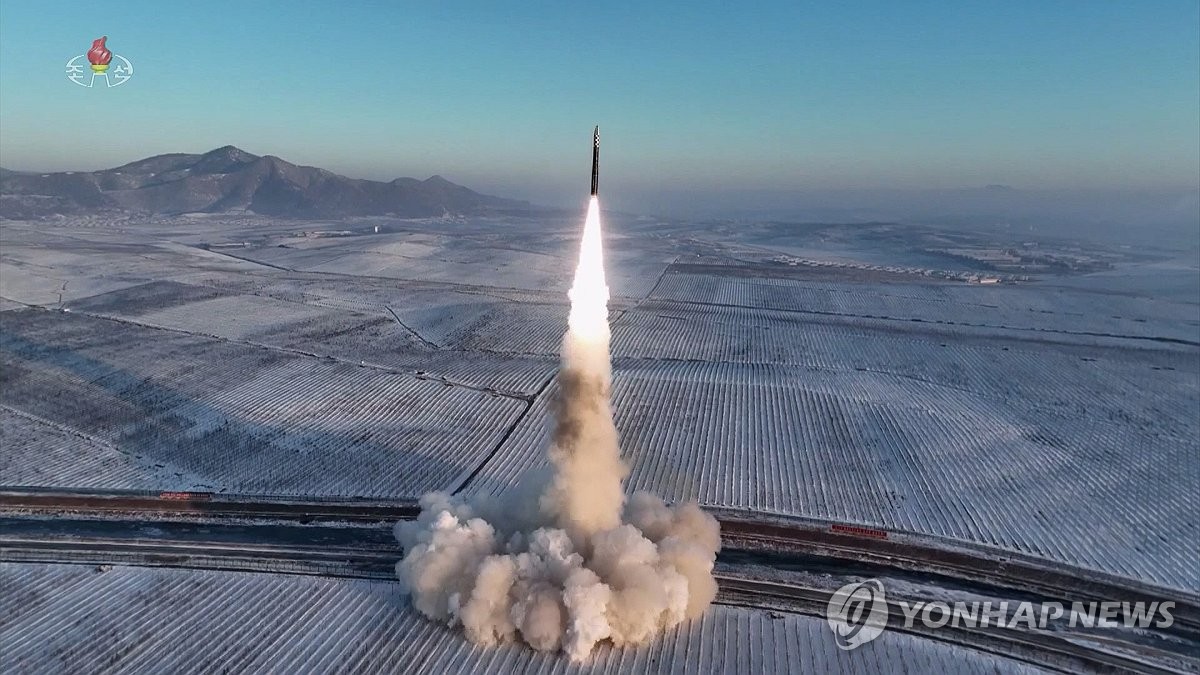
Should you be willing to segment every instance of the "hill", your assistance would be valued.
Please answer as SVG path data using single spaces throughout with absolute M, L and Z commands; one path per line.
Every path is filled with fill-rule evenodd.
M 381 215 L 410 218 L 529 211 L 530 204 L 481 194 L 437 176 L 426 179 L 400 178 L 387 182 L 348 178 L 317 167 L 299 166 L 272 155 L 258 156 L 230 145 L 200 155 L 176 153 L 154 156 L 110 169 L 91 172 L 30 173 L 0 169 L 0 217 L 20 219 L 110 211 L 151 214 L 250 212 L 268 216 L 314 218 Z

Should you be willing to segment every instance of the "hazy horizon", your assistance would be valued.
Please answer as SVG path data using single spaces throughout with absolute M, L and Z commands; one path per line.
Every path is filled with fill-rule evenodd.
M 935 190 L 1003 184 L 1021 189 L 1159 191 L 1200 184 L 1200 4 L 1182 2 L 1119 6 L 982 3 L 968 6 L 863 4 L 854 7 L 762 5 L 753 12 L 695 1 L 682 7 L 526 6 L 337 7 L 321 2 L 296 3 L 290 12 L 218 1 L 195 6 L 132 2 L 107 7 L 102 19 L 85 3 L 17 2 L 0 6 L 0 165 L 17 170 L 89 170 L 168 152 L 201 152 L 227 144 L 356 177 L 378 179 L 439 174 L 475 188 L 545 203 L 571 203 L 586 166 L 591 125 L 601 125 L 605 186 L 624 193 L 820 190 Z M 105 34 L 110 49 L 135 63 L 135 78 L 120 88 L 93 91 L 67 81 L 63 64 Z
M 618 186 L 605 186 L 605 209 L 639 215 L 706 220 L 764 220 L 843 223 L 895 221 L 964 229 L 988 228 L 1027 232 L 1033 237 L 1078 238 L 1124 244 L 1151 244 L 1169 248 L 1200 249 L 1200 188 L 1183 186 L 1153 190 L 1031 189 L 998 184 L 936 188 L 879 188 L 857 187 L 823 189 L 799 186 L 792 189 L 655 189 L 654 185 L 631 184 L 617 179 Z M 521 185 L 495 180 L 465 181 L 453 175 L 431 174 L 406 177 L 422 179 L 437 175 L 485 194 L 528 201 L 537 206 L 572 208 L 579 206 L 583 194 L 571 176 L 561 178 L 564 187 Z M 112 169 L 146 157 L 141 156 L 111 166 L 27 167 L 0 166 L 5 169 L 28 172 L 89 171 Z M 336 172 L 349 178 L 389 181 L 403 176 L 361 176 Z M 278 153 L 239 148 L 256 155 L 275 155 L 291 161 Z M 217 148 L 184 153 L 200 155 Z

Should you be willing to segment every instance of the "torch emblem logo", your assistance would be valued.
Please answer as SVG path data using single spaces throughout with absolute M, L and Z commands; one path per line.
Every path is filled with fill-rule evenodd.
M 93 41 L 91 48 L 85 53 L 74 57 L 66 63 L 66 72 L 68 79 L 77 84 L 89 88 L 97 86 L 99 80 L 107 87 L 114 87 L 126 83 L 132 76 L 134 71 L 132 63 L 126 58 L 109 50 L 106 45 L 107 35 Z M 90 69 L 84 65 L 90 65 Z

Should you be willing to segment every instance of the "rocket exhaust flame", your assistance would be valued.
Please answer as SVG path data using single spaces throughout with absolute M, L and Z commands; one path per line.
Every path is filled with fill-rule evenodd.
M 626 500 L 622 483 L 629 470 L 621 459 L 609 399 L 611 376 L 607 314 L 608 290 L 605 279 L 599 203 L 594 191 L 589 205 L 574 281 L 569 294 L 571 306 L 562 349 L 549 466 L 528 472 L 513 489 L 496 497 L 466 500 L 441 493 L 424 495 L 417 521 L 397 523 L 396 535 L 406 552 L 396 571 L 415 608 L 431 619 L 462 626 L 469 640 L 486 646 L 519 638 L 537 650 L 566 652 L 573 661 L 587 658 L 596 643 L 607 639 L 618 645 L 641 643 L 688 618 L 699 617 L 717 594 L 712 572 L 720 541 L 718 522 L 692 502 L 669 506 L 654 495 L 639 491 Z
M 607 305 L 609 294 L 603 267 L 603 246 L 600 233 L 600 216 L 598 198 L 593 196 L 590 200 L 581 243 L 579 259 L 576 269 L 573 284 L 568 294 L 571 301 L 568 324 L 572 335 L 583 340 L 607 340 L 609 335 L 607 319 Z

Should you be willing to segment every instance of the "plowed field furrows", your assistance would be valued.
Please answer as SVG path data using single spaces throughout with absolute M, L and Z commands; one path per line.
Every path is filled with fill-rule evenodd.
M 237 290 L 172 282 L 154 282 L 112 293 L 102 294 L 74 303 L 71 311 L 193 334 L 243 341 L 379 367 L 407 371 L 420 376 L 487 389 L 529 395 L 535 393 L 553 370 L 559 341 L 565 326 L 565 310 L 443 291 L 419 292 L 419 299 L 430 304 L 428 309 L 392 314 L 387 306 L 366 302 L 344 302 L 300 290 L 288 292 L 277 287 L 256 289 L 269 295 L 243 295 L 246 285 L 239 285 Z M 478 299 L 482 301 L 464 306 L 480 308 L 476 314 L 467 314 L 437 302 Z M 452 337 L 436 332 L 443 325 Z M 420 322 L 429 316 L 430 326 Z M 430 338 L 445 342 L 435 345 Z
M 439 346 L 459 350 L 471 350 L 556 355 L 566 326 L 567 305 L 563 304 L 519 304 L 478 297 L 459 296 L 456 303 L 411 309 L 399 308 L 394 309 L 401 320 L 425 339 Z
M 135 489 L 142 490 L 183 489 L 183 482 L 173 476 L 163 467 L 158 467 L 122 452 L 111 443 L 58 424 L 30 416 L 0 405 L 0 486 L 56 486 L 105 490 Z
M 289 243 L 288 248 L 266 247 L 245 252 L 246 258 L 298 271 L 391 278 L 399 280 L 423 281 L 500 286 L 521 289 L 534 289 L 563 286 L 563 278 L 569 278 L 570 263 L 562 257 L 534 251 L 517 251 L 476 244 L 466 239 L 437 237 L 437 243 L 427 247 L 400 250 L 372 239 L 358 237 L 339 242 L 334 238 L 324 240 L 321 246 L 301 248 Z
M 986 396 L 878 373 L 752 365 L 621 361 L 614 376 L 613 405 L 624 457 L 633 469 L 626 490 L 649 490 L 671 501 L 694 499 L 705 505 L 851 522 L 973 541 L 1180 588 L 1200 588 L 1200 555 L 1178 525 L 1200 509 L 1200 493 L 1191 489 L 1152 491 L 1129 489 L 1135 485 L 1199 485 L 1193 458 L 1199 450 L 1195 435 L 1167 435 L 1105 420 L 1052 415 L 1035 408 L 1011 408 Z M 504 445 L 466 489 L 467 493 L 499 493 L 514 484 L 524 470 L 545 464 L 553 386 L 545 392 Z M 1104 494 L 1105 509 L 1095 509 L 1096 494 Z
M 1200 404 L 1200 390 L 1195 375 L 1200 369 L 1200 355 L 1193 349 L 1116 349 L 1092 346 L 1061 348 L 1025 340 L 964 340 L 915 332 L 895 332 L 851 326 L 828 325 L 773 311 L 732 308 L 699 309 L 647 303 L 624 313 L 614 327 L 613 352 L 617 357 L 798 365 L 838 370 L 857 370 L 886 373 L 1005 401 L 1016 407 L 1073 417 L 1082 415 L 1102 420 L 1127 420 L 1137 428 L 1157 427 L 1156 431 L 1180 436 L 1196 432 L 1195 412 Z M 1122 396 L 1131 386 L 1143 392 L 1139 397 Z
M 172 470 L 193 488 L 267 494 L 414 497 L 430 489 L 454 488 L 488 454 L 527 403 L 432 378 L 402 374 L 82 316 L 25 310 L 13 314 L 0 338 L 1 402 L 16 411 L 102 439 L 139 466 Z M 105 445 L 103 453 L 80 456 L 80 463 L 102 465 L 112 450 Z
M 723 276 L 668 272 L 651 296 L 656 299 L 696 303 L 897 320 L 1023 330 L 1080 332 L 1148 338 L 1153 336 L 1200 342 L 1200 321 L 1188 318 L 1187 308 L 1177 303 L 1098 295 L 1056 293 L 1052 291 L 1034 292 L 1027 289 L 973 289 L 967 286 L 954 290 L 932 285 L 926 290 L 871 284 L 822 284 L 784 279 Z
M 886 247 L 857 226 L 637 221 L 612 215 L 605 238 L 615 368 L 613 408 L 632 473 L 627 486 L 722 508 L 823 518 L 979 542 L 1149 582 L 1200 589 L 1200 496 L 1200 309 L 1194 258 L 1100 249 L 1099 258 L 1125 261 L 1099 275 L 1045 275 L 1017 284 L 982 285 L 920 275 L 920 268 L 952 261 Z M 446 219 L 435 222 L 324 223 L 272 220 L 248 214 L 173 218 L 162 224 L 103 218 L 4 224 L 0 281 L 0 483 L 57 487 L 224 490 L 250 493 L 411 498 L 431 488 L 497 493 L 544 459 L 557 362 L 579 237 L 576 219 Z M 782 265 L 790 248 L 816 263 Z M 908 226 L 882 227 L 890 241 Z
M 234 276 L 267 269 L 257 264 L 214 254 L 152 237 L 142 240 L 125 234 L 115 237 L 110 233 L 96 233 L 94 239 L 62 234 L 58 229 L 40 223 L 27 227 L 5 223 L 4 245 L 0 251 L 0 295 L 27 304 L 57 306 L 98 294 L 135 286 L 151 280 L 169 278 L 184 273 L 206 272 Z
M 1017 662 L 892 631 L 852 652 L 837 649 L 823 618 L 719 605 L 641 647 L 622 648 L 601 644 L 586 663 L 574 664 L 560 655 L 538 652 L 518 643 L 486 648 L 467 643 L 460 631 L 420 617 L 400 594 L 397 582 L 260 573 L 149 568 L 76 566 L 0 563 L 0 585 L 14 592 L 0 594 L 0 666 L 2 672 L 210 673 L 214 672 L 365 673 L 531 672 L 546 673 L 678 673 L 746 672 L 841 673 L 889 671 L 975 673 L 1034 672 Z
M 0 261 L 0 296 L 24 305 L 57 306 L 76 297 L 82 297 L 136 285 L 138 281 L 115 279 L 74 279 L 58 273 L 54 269 L 24 263 L 16 264 Z
M 313 322 L 327 313 L 316 308 L 264 298 L 249 296 L 229 296 L 187 304 L 140 315 L 139 322 L 144 324 L 235 339 L 251 339 L 265 332 L 287 328 L 291 324 L 299 327 Z

